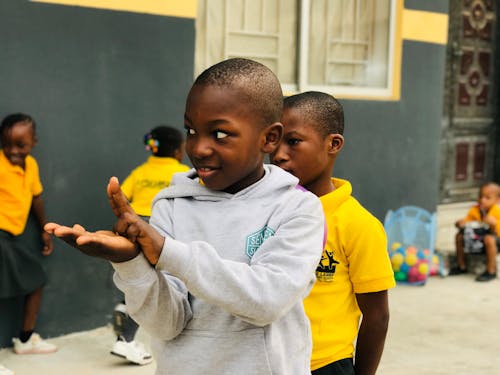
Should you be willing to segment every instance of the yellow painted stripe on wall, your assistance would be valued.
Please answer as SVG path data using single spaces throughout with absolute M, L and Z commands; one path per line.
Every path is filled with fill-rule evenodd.
M 35 2 L 55 4 L 72 6 L 87 7 L 93 8 L 149 14 L 165 16 L 170 16 L 195 19 L 197 14 L 197 0 L 184 0 L 180 1 L 176 0 L 30 0 Z
M 443 45 L 447 44 L 448 34 L 448 24 L 449 18 L 447 14 L 405 9 L 403 10 L 402 35 L 403 39 L 439 44 Z

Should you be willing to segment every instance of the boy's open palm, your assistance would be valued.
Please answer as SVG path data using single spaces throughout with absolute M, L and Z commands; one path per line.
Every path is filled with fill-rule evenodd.
M 64 226 L 54 223 L 47 223 L 44 228 L 47 232 L 53 234 L 57 237 L 86 254 L 91 256 L 98 257 L 114 262 L 121 262 L 129 260 L 137 256 L 139 250 L 136 245 L 123 236 L 120 236 L 111 231 L 104 231 L 88 232 L 81 225 L 76 224 L 71 227 Z
M 130 260 L 137 256 L 141 250 L 151 264 L 155 265 L 158 261 L 165 239 L 153 228 L 138 216 L 131 207 L 126 197 L 122 192 L 117 177 L 112 177 L 107 187 L 107 192 L 110 205 L 117 219 L 113 232 L 102 230 L 94 232 L 88 232 L 79 224 L 69 227 L 53 223 L 45 224 L 44 230 L 52 234 L 88 255 L 102 258 L 114 262 L 122 262 Z

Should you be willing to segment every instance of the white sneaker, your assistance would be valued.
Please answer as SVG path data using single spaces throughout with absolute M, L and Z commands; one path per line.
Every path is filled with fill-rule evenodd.
M 0 375 L 14 375 L 14 372 L 12 371 L 0 364 Z
M 24 343 L 18 338 L 13 338 L 12 341 L 14 345 L 14 352 L 17 354 L 44 354 L 51 353 L 57 351 L 57 347 L 53 344 L 47 342 L 42 339 L 37 333 L 33 333 L 28 341 Z
M 150 364 L 153 360 L 152 355 L 146 351 L 143 344 L 135 341 L 128 342 L 119 339 L 115 343 L 112 349 L 111 354 L 119 356 L 124 358 L 131 362 L 140 365 Z
M 124 313 L 122 314 L 127 314 L 126 305 L 122 303 L 120 303 L 115 306 L 114 311 Z

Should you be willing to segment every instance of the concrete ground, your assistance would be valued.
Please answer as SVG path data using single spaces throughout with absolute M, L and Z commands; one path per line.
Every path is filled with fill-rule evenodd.
M 462 275 L 445 278 L 431 277 L 425 286 L 399 285 L 390 292 L 391 320 L 384 353 L 378 373 L 382 375 L 443 375 L 447 374 L 460 375 L 499 375 L 500 368 L 500 279 L 485 283 L 474 282 L 474 275 Z M 102 327 L 90 331 L 72 334 L 50 339 L 60 347 L 59 352 L 48 355 L 14 355 L 11 349 L 0 349 L 0 362 L 16 372 L 16 375 L 65 375 L 134 374 L 141 375 L 154 374 L 155 364 L 143 366 L 129 365 L 121 359 L 108 354 L 114 339 L 111 327 Z M 139 340 L 148 343 L 148 336 L 140 330 L 138 334 Z

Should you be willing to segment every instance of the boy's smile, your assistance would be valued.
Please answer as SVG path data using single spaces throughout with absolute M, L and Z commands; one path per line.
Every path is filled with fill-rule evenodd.
M 2 135 L 2 149 L 4 154 L 11 164 L 19 166 L 23 169 L 25 166 L 25 159 L 30 153 L 32 148 L 35 146 L 36 140 L 34 136 L 32 125 L 28 122 L 19 122 L 15 124 Z
M 235 193 L 247 187 L 262 178 L 264 173 L 263 164 L 264 155 L 263 148 L 266 142 L 265 125 L 257 114 L 251 111 L 248 102 L 242 91 L 232 87 L 221 87 L 213 85 L 194 85 L 187 98 L 185 116 L 186 140 L 186 152 L 198 174 L 206 187 L 231 193 Z

